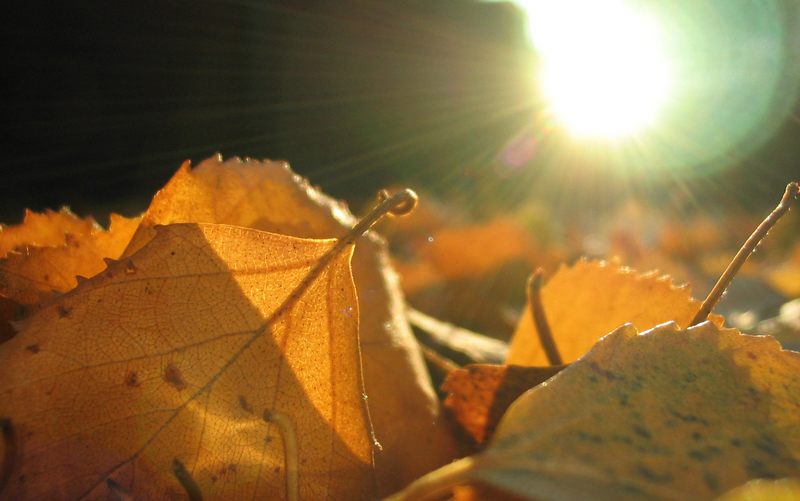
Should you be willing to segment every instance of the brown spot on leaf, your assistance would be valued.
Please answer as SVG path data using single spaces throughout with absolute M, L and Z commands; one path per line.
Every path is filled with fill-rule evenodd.
M 59 304 L 57 311 L 59 318 L 68 318 L 72 311 L 72 308 L 68 307 L 65 305 L 61 304 L 60 306 Z
M 246 399 L 243 395 L 239 395 L 238 399 L 240 407 L 245 411 L 252 414 L 253 413 L 253 409 Z
M 174 364 L 170 363 L 165 369 L 163 377 L 164 381 L 171 385 L 180 391 L 186 388 L 186 383 L 184 380 L 180 371 Z
M 33 354 L 38 354 L 40 351 L 40 346 L 37 344 L 33 344 L 26 346 L 26 350 Z
M 125 382 L 126 386 L 131 387 L 137 387 L 141 384 L 135 371 L 131 371 L 126 374 L 125 378 Z

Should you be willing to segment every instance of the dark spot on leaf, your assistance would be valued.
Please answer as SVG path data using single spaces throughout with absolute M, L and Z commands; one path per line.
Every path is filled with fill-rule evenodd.
M 684 377 L 684 381 L 688 383 L 691 383 L 697 380 L 697 377 L 695 373 L 689 372 Z
M 28 308 L 24 305 L 20 305 L 16 310 L 15 315 L 16 320 L 20 320 L 24 318 L 26 316 Z
M 137 374 L 135 371 L 131 371 L 126 374 L 125 378 L 125 382 L 126 386 L 131 387 L 138 387 L 140 384 Z
M 702 434 L 698 432 L 694 431 L 691 436 L 693 440 L 697 441 L 701 441 L 703 438 Z
M 704 419 L 694 415 L 690 414 L 683 414 L 674 410 L 670 410 L 670 414 L 684 422 L 689 423 L 700 423 L 707 426 L 709 425 L 709 422 Z
M 671 482 L 673 479 L 672 475 L 668 473 L 659 473 L 654 471 L 647 466 L 639 463 L 636 467 L 636 472 L 641 476 L 651 482 L 661 484 Z
M 748 475 L 752 478 L 778 478 L 778 476 L 770 470 L 768 468 L 762 461 L 754 458 L 751 458 L 747 461 L 746 468 Z
M 58 310 L 57 311 L 59 318 L 68 318 L 72 311 L 72 308 L 68 307 L 62 304 L 58 306 Z
M 180 371 L 174 364 L 170 363 L 165 369 L 163 377 L 164 381 L 176 388 L 178 391 L 185 389 L 187 385 L 183 379 Z
M 253 409 L 243 395 L 239 395 L 238 399 L 240 407 L 245 411 L 252 414 L 253 413 Z
M 582 431 L 578 431 L 576 434 L 577 438 L 583 441 L 586 441 L 598 444 L 605 442 L 605 440 L 602 436 L 595 434 L 589 433 Z
M 731 445 L 738 448 L 742 446 L 742 441 L 736 438 L 733 438 L 729 441 Z
M 771 438 L 766 436 L 762 436 L 753 443 L 759 449 L 765 453 L 771 456 L 779 456 L 779 447 Z
M 176 251 L 171 251 L 170 254 L 171 256 L 175 256 L 176 255 Z
M 749 358 L 752 360 L 757 360 L 758 358 L 758 356 L 753 353 L 748 351 L 747 354 L 748 358 Z
M 602 368 L 596 362 L 592 362 L 588 365 L 592 370 L 605 378 L 609 381 L 615 381 L 620 379 L 620 377 L 611 371 Z
M 40 351 L 40 346 L 37 344 L 33 344 L 26 346 L 26 350 L 33 354 L 38 354 Z
M 717 447 L 713 446 L 711 446 L 701 449 L 692 449 L 687 453 L 689 457 L 701 462 L 721 454 L 721 450 Z
M 273 470 L 274 473 L 280 473 L 281 469 L 279 466 L 276 466 Z
M 647 429 L 640 425 L 634 425 L 633 427 L 633 431 L 638 435 L 646 439 L 650 439 L 653 435 Z
M 709 472 L 706 472 L 703 477 L 705 483 L 711 490 L 716 492 L 719 488 L 719 481 L 717 477 L 713 474 Z

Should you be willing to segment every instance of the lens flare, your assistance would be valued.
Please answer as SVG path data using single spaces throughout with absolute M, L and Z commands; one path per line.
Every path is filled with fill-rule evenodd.
M 672 75 L 668 57 L 663 46 L 660 28 L 653 18 L 619 0 L 566 1 L 529 0 L 518 4 L 528 12 L 530 35 L 540 59 L 539 85 L 553 116 L 575 135 L 593 137 L 617 137 L 631 135 L 653 124 L 670 94 Z

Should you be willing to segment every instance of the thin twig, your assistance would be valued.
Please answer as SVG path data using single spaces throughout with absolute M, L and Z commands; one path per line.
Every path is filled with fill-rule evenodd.
M 791 182 L 787 186 L 784 194 L 776 208 L 764 219 L 745 242 L 718 280 L 702 304 L 696 315 L 690 323 L 690 327 L 696 325 L 706 320 L 741 267 L 770 230 L 784 214 L 788 212 L 800 191 L 800 187 L 797 182 Z
M 421 351 L 426 362 L 433 368 L 443 376 L 445 376 L 451 372 L 460 368 L 460 366 L 450 359 L 443 356 L 431 348 L 423 344 L 420 344 Z
M 543 347 L 548 360 L 551 365 L 563 365 L 563 361 L 560 355 L 545 314 L 541 296 L 541 291 L 543 279 L 543 271 L 540 267 L 529 277 L 527 286 L 528 296 L 528 300 L 538 336 Z

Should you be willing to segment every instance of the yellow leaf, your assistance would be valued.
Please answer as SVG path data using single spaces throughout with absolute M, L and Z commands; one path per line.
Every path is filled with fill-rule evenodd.
M 385 242 L 373 232 L 358 239 L 352 265 L 360 307 L 360 335 L 365 382 L 375 434 L 384 449 L 376 454 L 376 465 L 382 491 L 390 493 L 421 475 L 451 460 L 455 454 L 455 446 L 449 430 L 440 415 L 440 407 L 419 349 L 404 315 L 404 304 L 395 273 L 390 269 Z M 185 163 L 163 189 L 156 194 L 126 254 L 138 249 L 152 237 L 154 225 L 187 222 L 221 223 L 254 228 L 297 237 L 325 238 L 340 237 L 356 223 L 345 205 L 326 196 L 309 185 L 307 181 L 293 173 L 285 162 L 278 162 L 232 159 L 224 162 L 219 158 L 209 158 L 191 170 Z
M 800 497 L 800 480 L 786 478 L 788 479 L 770 480 L 761 479 L 749 481 L 745 484 L 730 491 L 720 497 L 715 501 L 797 501 Z
M 564 362 L 572 362 L 590 349 L 601 337 L 625 323 L 631 323 L 636 327 L 643 330 L 668 321 L 675 321 L 685 327 L 700 307 L 700 303 L 692 299 L 689 287 L 676 287 L 668 276 L 659 275 L 654 272 L 641 274 L 612 262 L 580 260 L 571 267 L 562 266 L 541 290 L 543 307 L 556 344 Z M 549 365 L 540 341 L 529 308 L 525 308 L 511 341 L 506 363 L 537 366 Z M 713 320 L 721 325 L 721 318 L 714 315 Z
M 286 499 L 296 468 L 300 498 L 364 499 L 372 495 L 372 444 L 364 409 L 357 343 L 357 304 L 349 267 L 349 252 L 337 257 L 306 290 L 294 291 L 317 261 L 336 241 L 304 240 L 224 225 L 175 225 L 162 228 L 148 245 L 40 311 L 17 336 L 0 347 L 0 414 L 9 418 L 22 445 L 18 468 L 4 494 L 16 499 L 105 497 L 113 485 L 137 499 L 163 499 L 183 491 L 171 472 L 174 459 L 182 461 L 207 498 Z
M 96 224 L 91 218 L 81 219 L 76 216 L 66 207 L 57 212 L 50 210 L 40 214 L 26 209 L 22 224 L 12 226 L 0 225 L 0 257 L 4 257 L 10 251 L 21 246 L 52 247 L 63 245 L 68 234 L 77 235 L 85 235 L 90 233 L 96 228 Z
M 524 394 L 512 405 L 500 423 L 487 451 L 454 463 L 412 485 L 395 499 L 421 499 L 464 483 L 486 483 L 527 499 L 564 501 L 590 499 L 639 500 L 711 499 L 752 479 L 797 476 L 800 472 L 800 428 L 796 425 L 800 395 L 800 354 L 782 350 L 774 338 L 743 335 L 734 329 L 720 329 L 708 322 L 682 331 L 672 322 L 640 334 L 627 324 L 602 339 L 589 353 L 544 384 Z
M 111 222 L 108 231 L 99 227 L 90 219 L 79 219 L 70 213 L 63 210 L 59 213 L 47 212 L 43 214 L 27 213 L 24 224 L 6 229 L 14 236 L 2 244 L 14 242 L 15 247 L 0 260 L 0 296 L 24 305 L 37 306 L 51 298 L 54 294 L 68 291 L 77 285 L 76 276 L 91 277 L 105 269 L 104 258 L 116 259 L 121 255 L 139 224 L 139 218 L 126 218 L 112 213 Z

